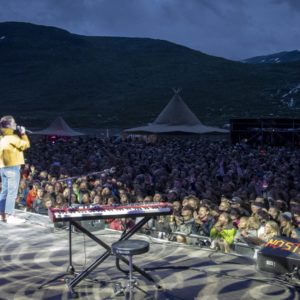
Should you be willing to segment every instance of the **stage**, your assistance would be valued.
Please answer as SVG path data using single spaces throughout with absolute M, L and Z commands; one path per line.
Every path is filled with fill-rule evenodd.
M 256 270 L 255 262 L 251 259 L 235 255 L 226 255 L 221 253 L 190 246 L 186 246 L 151 238 L 143 235 L 135 235 L 134 238 L 147 240 L 150 244 L 150 251 L 146 254 L 134 256 L 133 261 L 139 267 L 152 270 L 146 271 L 164 288 L 158 292 L 156 287 L 138 274 L 139 289 L 136 289 L 135 299 L 210 299 L 231 299 L 260 299 L 299 299 L 299 292 L 295 286 L 287 284 L 267 273 L 261 273 Z M 1 236 L 0 245 L 1 249 L 0 264 L 0 284 L 1 288 L 0 299 L 10 300 L 15 299 L 52 299 L 68 299 L 68 290 L 64 281 L 57 281 L 38 290 L 39 285 L 55 276 L 65 272 L 68 265 L 68 231 L 64 229 L 54 229 L 47 217 L 24 213 L 19 213 L 20 217 L 25 219 L 25 224 L 18 225 L 0 223 Z M 110 256 L 104 263 L 100 265 L 90 274 L 89 278 L 98 281 L 82 280 L 74 290 L 79 293 L 79 299 L 123 299 L 123 296 L 114 296 L 113 284 L 117 282 L 125 283 L 126 279 L 123 273 L 115 267 L 115 256 Z M 104 251 L 100 246 L 81 233 L 75 232 L 73 236 L 73 263 L 76 271 L 79 272 Z M 118 239 L 119 233 L 114 231 L 106 230 L 98 230 L 93 232 L 98 237 L 110 244 Z

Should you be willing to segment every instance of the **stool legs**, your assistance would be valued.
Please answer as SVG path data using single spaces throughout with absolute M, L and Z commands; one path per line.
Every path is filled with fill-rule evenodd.
M 126 299 L 131 300 L 133 300 L 134 295 L 133 294 L 134 283 L 133 276 L 132 258 L 132 257 L 130 254 L 128 258 L 129 264 L 129 281 L 127 286 L 126 295 Z

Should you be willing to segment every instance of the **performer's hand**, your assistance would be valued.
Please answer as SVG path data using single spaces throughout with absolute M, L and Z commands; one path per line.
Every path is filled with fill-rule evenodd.
M 17 126 L 17 129 L 20 134 L 23 135 L 26 133 L 26 130 L 24 126 Z

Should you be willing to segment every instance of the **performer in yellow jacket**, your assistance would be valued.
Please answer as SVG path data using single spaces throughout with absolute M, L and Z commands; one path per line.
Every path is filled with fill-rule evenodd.
M 5 116 L 0 119 L 0 168 L 1 182 L 2 186 L 0 196 L 0 213 L 1 221 L 5 222 L 13 215 L 17 196 L 20 179 L 20 169 L 22 164 L 24 164 L 24 156 L 23 151 L 30 147 L 30 143 L 24 127 L 22 126 L 17 126 L 13 116 Z

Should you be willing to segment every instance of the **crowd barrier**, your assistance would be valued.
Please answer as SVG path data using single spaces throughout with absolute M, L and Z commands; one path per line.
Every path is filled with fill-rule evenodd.
M 211 249 L 211 241 L 210 237 L 196 234 L 187 234 L 179 231 L 173 232 L 165 232 L 157 230 L 154 226 L 151 228 L 144 228 L 138 233 L 141 233 L 154 238 L 165 240 L 176 243 L 177 236 L 181 236 L 185 238 L 185 244 L 201 248 L 207 249 Z M 24 219 L 29 222 L 55 229 L 62 229 L 67 228 L 68 223 L 57 222 L 59 223 L 52 223 L 48 216 L 38 214 L 16 209 L 16 213 L 19 217 Z M 243 243 L 234 243 L 231 248 L 234 253 L 244 256 L 256 259 L 257 253 L 259 251 L 260 247 Z M 91 232 L 107 228 L 108 224 L 103 220 L 96 220 L 92 221 L 85 221 L 81 222 L 82 226 Z
M 212 241 L 210 237 L 196 234 L 187 234 L 179 231 L 166 233 L 167 232 L 158 231 L 155 227 L 150 229 L 143 229 L 142 233 L 143 233 L 152 237 L 167 240 L 172 242 L 176 242 L 177 236 L 181 236 L 185 238 L 185 244 L 198 247 L 200 248 L 211 249 Z M 257 254 L 261 247 L 255 245 L 251 245 L 244 243 L 233 243 L 231 246 L 231 250 L 238 255 L 245 256 L 250 258 L 257 259 Z

